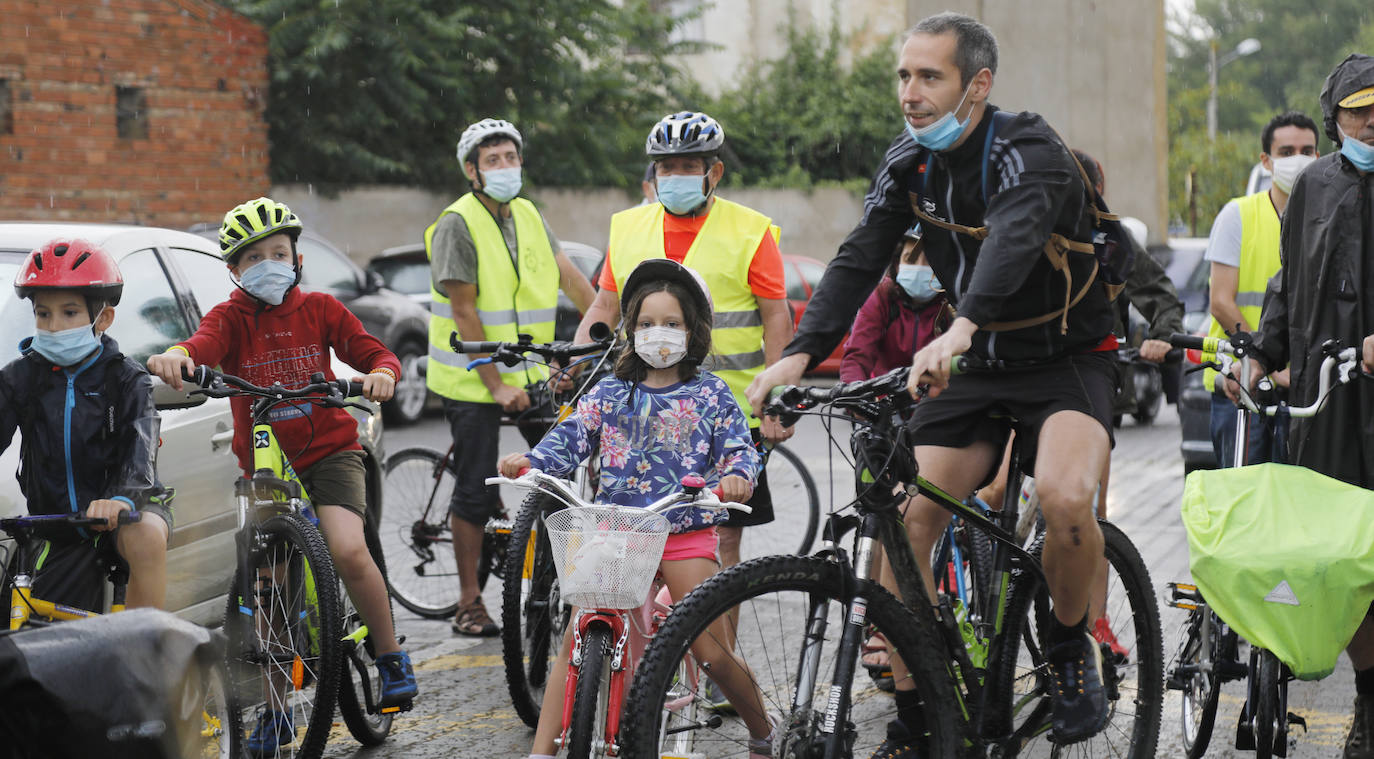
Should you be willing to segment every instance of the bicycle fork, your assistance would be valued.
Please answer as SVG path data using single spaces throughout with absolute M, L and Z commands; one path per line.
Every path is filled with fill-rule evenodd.
M 582 672 L 584 634 L 595 624 L 609 628 L 612 644 L 609 659 L 609 686 L 606 701 L 606 719 L 604 729 L 605 752 L 613 757 L 619 754 L 618 734 L 625 692 L 628 685 L 627 676 L 631 676 L 629 644 L 630 628 L 627 612 L 603 610 L 581 610 L 573 626 L 573 638 L 565 687 L 561 732 L 555 743 L 561 748 L 566 744 L 571 724 L 578 682 L 583 675 L 600 678 L 601 672 Z

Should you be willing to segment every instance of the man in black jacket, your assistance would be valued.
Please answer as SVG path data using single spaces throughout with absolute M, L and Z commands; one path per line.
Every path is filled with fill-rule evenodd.
M 1269 281 L 1256 337 L 1261 369 L 1254 377 L 1286 365 L 1290 366 L 1290 402 L 1297 407 L 1317 400 L 1323 342 L 1333 338 L 1345 345 L 1362 345 L 1365 370 L 1374 368 L 1374 221 L 1374 57 L 1353 53 L 1334 69 L 1325 82 L 1320 98 L 1326 135 L 1340 146 L 1340 151 L 1317 158 L 1297 177 L 1290 195 L 1280 237 L 1281 270 Z M 1312 419 L 1292 419 L 1289 443 L 1289 461 L 1367 489 L 1374 485 L 1374 383 L 1356 382 L 1332 392 L 1324 409 Z M 1374 759 L 1374 625 L 1368 615 L 1347 649 L 1356 673 L 1355 717 L 1344 752 L 1345 759 Z M 1226 387 L 1234 399 L 1235 384 Z
M 756 414 L 772 386 L 798 382 L 804 369 L 820 361 L 841 340 L 864 298 L 879 280 L 896 243 L 915 220 L 922 223 L 928 259 L 958 313 L 949 330 L 915 355 L 911 378 L 931 384 L 930 397 L 918 406 L 912 423 L 921 473 L 942 489 L 961 496 L 969 494 L 993 472 L 1010 429 L 1014 427 L 1037 480 L 1047 530 L 1043 562 L 1054 606 L 1054 623 L 1046 633 L 1052 681 L 1054 739 L 1061 744 L 1083 740 L 1101 731 L 1108 717 L 1099 650 L 1088 632 L 1090 598 L 1104 543 L 1093 516 L 1093 493 L 1109 451 L 1114 375 L 1113 309 L 1091 254 L 1065 250 L 1058 270 L 1045 251 L 1050 240 L 1083 242 L 1093 239 L 1088 193 L 1069 151 L 1042 118 L 1032 113 L 1000 114 L 987 102 L 997 64 L 997 44 L 988 28 L 967 16 L 945 13 L 924 19 L 908 35 L 898 60 L 898 93 L 906 128 L 889 148 L 866 197 L 864 215 L 831 262 L 783 359 L 758 376 L 748 391 Z M 917 496 L 905 510 L 908 533 L 918 557 L 928 555 L 950 516 L 928 499 Z M 915 756 L 910 735 L 920 713 L 902 688 L 905 669 L 894 656 L 898 717 L 877 756 Z M 963 352 L 1006 363 L 1008 371 L 950 375 L 951 358 Z M 934 581 L 921 561 L 928 591 Z

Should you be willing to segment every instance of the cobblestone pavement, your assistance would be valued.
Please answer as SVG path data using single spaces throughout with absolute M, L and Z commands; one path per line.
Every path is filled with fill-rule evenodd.
M 521 759 L 527 755 L 532 734 L 510 708 L 502 667 L 499 639 L 460 638 L 451 634 L 446 621 L 422 620 L 397 606 L 397 624 L 414 659 L 422 693 L 415 710 L 398 719 L 388 743 L 374 749 L 360 749 L 339 721 L 325 755 L 334 759 L 372 757 L 507 757 Z M 1162 593 L 1166 581 L 1187 581 L 1187 545 L 1178 510 L 1183 483 L 1177 415 L 1167 406 L 1153 427 L 1126 426 L 1118 431 L 1109 496 L 1109 517 L 1129 534 L 1148 564 L 1154 587 Z M 1289 757 L 1339 757 L 1349 722 L 1354 680 L 1344 656 L 1332 677 L 1317 683 L 1292 683 L 1289 692 L 1289 710 L 1306 718 L 1310 732 L 1298 735 Z M 805 460 L 817 481 L 823 504 L 831 502 L 827 437 L 817 420 L 806 420 L 788 445 Z M 1244 696 L 1242 682 L 1225 685 L 1209 757 L 1250 756 L 1232 748 L 1235 724 Z M 412 428 L 387 430 L 387 446 L 392 452 L 411 445 L 447 446 L 447 430 L 442 420 L 428 420 Z M 1158 757 L 1182 756 L 1179 734 L 1179 698 L 1171 691 L 1165 704 Z M 1178 648 L 1184 612 L 1162 606 L 1166 663 Z M 836 500 L 853 491 L 841 451 L 834 450 Z M 777 540 L 746 533 L 745 556 L 777 552 Z M 490 583 L 484 597 L 494 615 L 499 607 L 499 582 Z M 519 449 L 519 438 L 509 429 L 503 431 L 503 451 Z

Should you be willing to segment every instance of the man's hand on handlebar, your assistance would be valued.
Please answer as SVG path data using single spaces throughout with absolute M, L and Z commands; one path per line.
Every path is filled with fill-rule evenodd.
M 1238 361 L 1233 363 L 1229 373 L 1225 375 L 1218 375 L 1215 382 L 1230 401 L 1238 405 L 1240 404 L 1240 383 L 1238 378 L 1239 370 Z M 1249 365 L 1250 383 L 1248 393 L 1253 394 L 1259 381 L 1264 375 L 1264 369 L 1258 362 L 1251 358 L 1245 358 Z
M 162 354 L 150 356 L 147 363 L 149 372 L 158 377 L 165 383 L 174 389 L 179 391 L 183 389 L 183 372 L 189 374 L 194 371 L 196 364 L 189 356 L 180 351 L 170 351 Z
M 760 428 L 760 434 L 765 442 L 772 444 L 785 441 L 795 434 L 795 427 L 783 425 L 777 416 L 763 416 Z
M 375 372 L 364 376 L 354 376 L 351 381 L 362 383 L 363 396 L 372 402 L 384 402 L 389 400 L 394 396 L 395 382 L 388 374 L 381 372 Z
M 501 475 L 510 479 L 514 479 L 518 477 L 522 471 L 531 468 L 532 464 L 525 454 L 519 453 L 511 453 L 503 457 L 498 464 L 498 470 Z
M 100 499 L 91 501 L 84 515 L 90 518 L 98 518 L 107 520 L 105 524 L 91 527 L 95 531 L 103 532 L 115 529 L 117 525 L 117 520 L 120 513 L 131 510 L 129 504 L 121 500 Z
M 747 479 L 736 475 L 729 475 L 721 478 L 720 485 L 721 500 L 727 502 L 746 503 L 753 494 L 753 487 Z
M 522 388 L 518 388 L 502 383 L 491 391 L 494 400 L 504 411 L 512 413 L 520 412 L 529 408 L 531 403 L 528 393 Z
M 754 379 L 746 389 L 746 397 L 755 416 L 763 417 L 763 412 L 768 403 L 768 395 L 774 387 L 784 385 L 795 385 L 800 383 L 811 356 L 805 353 L 795 353 L 782 358 L 767 368 Z
M 972 321 L 964 317 L 958 317 L 946 332 L 928 344 L 915 354 L 908 380 L 907 390 L 913 397 L 917 397 L 919 385 L 930 384 L 929 397 L 937 397 L 948 385 L 953 357 L 964 354 L 971 346 L 971 338 L 978 328 Z
M 1139 354 L 1141 358 L 1152 362 L 1159 363 L 1165 360 L 1166 354 L 1170 351 L 1171 347 L 1170 343 L 1163 340 L 1151 339 L 1147 339 L 1140 345 Z

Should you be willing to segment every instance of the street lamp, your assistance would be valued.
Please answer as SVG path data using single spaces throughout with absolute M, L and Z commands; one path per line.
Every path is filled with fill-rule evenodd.
M 1218 59 L 1217 41 L 1214 37 L 1210 43 L 1209 74 L 1209 85 L 1210 89 L 1207 107 L 1207 125 L 1209 142 L 1215 142 L 1217 121 L 1217 87 L 1218 69 L 1239 58 L 1258 52 L 1261 48 L 1261 42 L 1254 38 L 1248 38 L 1240 42 L 1235 49 L 1226 53 Z

